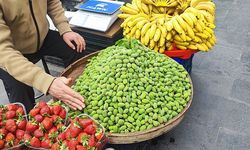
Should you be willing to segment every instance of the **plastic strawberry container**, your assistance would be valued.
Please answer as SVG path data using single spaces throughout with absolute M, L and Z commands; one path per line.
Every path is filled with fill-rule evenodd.
M 27 112 L 25 107 L 22 103 L 18 102 L 14 103 L 12 103 L 4 105 L 3 104 L 4 107 L 10 105 L 18 105 L 22 107 L 24 111 L 24 113 L 23 118 L 27 121 L 28 121 L 27 116 Z M 9 148 L 5 148 L 2 150 L 21 150 L 25 149 L 25 145 L 24 142 L 22 143 Z
M 175 48 L 173 50 L 169 50 L 164 52 L 164 54 L 173 59 L 184 67 L 188 73 L 191 73 L 192 67 L 192 61 L 195 53 L 199 52 L 195 50 L 181 50 L 176 48 L 176 46 L 172 46 Z

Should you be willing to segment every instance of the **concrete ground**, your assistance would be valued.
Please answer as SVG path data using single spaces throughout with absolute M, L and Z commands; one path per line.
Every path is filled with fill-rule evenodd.
M 218 41 L 213 50 L 207 53 L 196 53 L 193 62 L 193 69 L 191 75 L 194 86 L 194 97 L 193 102 L 183 121 L 173 130 L 160 137 L 156 140 L 139 144 L 130 145 L 114 146 L 117 150 L 250 150 L 250 63 L 250 17 L 249 12 L 250 4 L 250 0 L 215 0 L 217 7 L 217 24 L 216 33 Z M 1 103 L 7 103 L 7 98 L 2 85 L 0 85 L 0 97 Z M 60 68 L 54 66 L 50 66 L 56 75 L 60 72 Z

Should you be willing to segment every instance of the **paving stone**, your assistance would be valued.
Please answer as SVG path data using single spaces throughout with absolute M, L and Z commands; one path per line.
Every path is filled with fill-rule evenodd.
M 231 92 L 231 96 L 234 98 L 236 98 L 244 101 L 250 104 L 250 82 L 245 80 L 238 79 L 234 81 Z

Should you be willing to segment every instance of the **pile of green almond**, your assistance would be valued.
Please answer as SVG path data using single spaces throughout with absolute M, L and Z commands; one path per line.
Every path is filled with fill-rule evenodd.
M 83 96 L 85 97 L 86 107 L 83 112 L 88 114 L 98 121 L 106 128 L 107 132 L 118 133 L 124 133 L 142 131 L 156 127 L 163 123 L 167 122 L 179 114 L 186 106 L 190 99 L 192 93 L 191 88 L 191 83 L 188 74 L 181 64 L 180 65 L 170 58 L 162 54 L 157 53 L 143 46 L 139 41 L 132 39 L 122 39 L 113 46 L 111 46 L 99 52 L 97 56 L 90 59 L 83 73 L 76 81 L 72 88 Z

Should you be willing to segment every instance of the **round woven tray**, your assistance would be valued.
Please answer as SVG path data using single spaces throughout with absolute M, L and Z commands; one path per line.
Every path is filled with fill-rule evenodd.
M 140 142 L 152 139 L 161 135 L 169 131 L 179 124 L 182 120 L 183 119 L 186 112 L 189 108 L 192 102 L 193 96 L 193 86 L 191 78 L 189 77 L 192 87 L 192 93 L 189 101 L 187 105 L 181 113 L 180 113 L 175 117 L 167 122 L 162 124 L 157 127 L 144 131 L 140 132 L 126 133 L 119 134 L 115 133 L 107 133 L 107 135 L 109 139 L 109 143 L 114 144 L 128 144 Z M 73 81 L 70 85 L 70 86 L 74 84 L 75 80 L 81 75 L 89 59 L 97 55 L 98 53 L 99 52 L 95 52 L 80 59 L 69 66 L 61 73 L 61 76 L 64 76 L 68 78 L 72 78 L 72 82 Z

